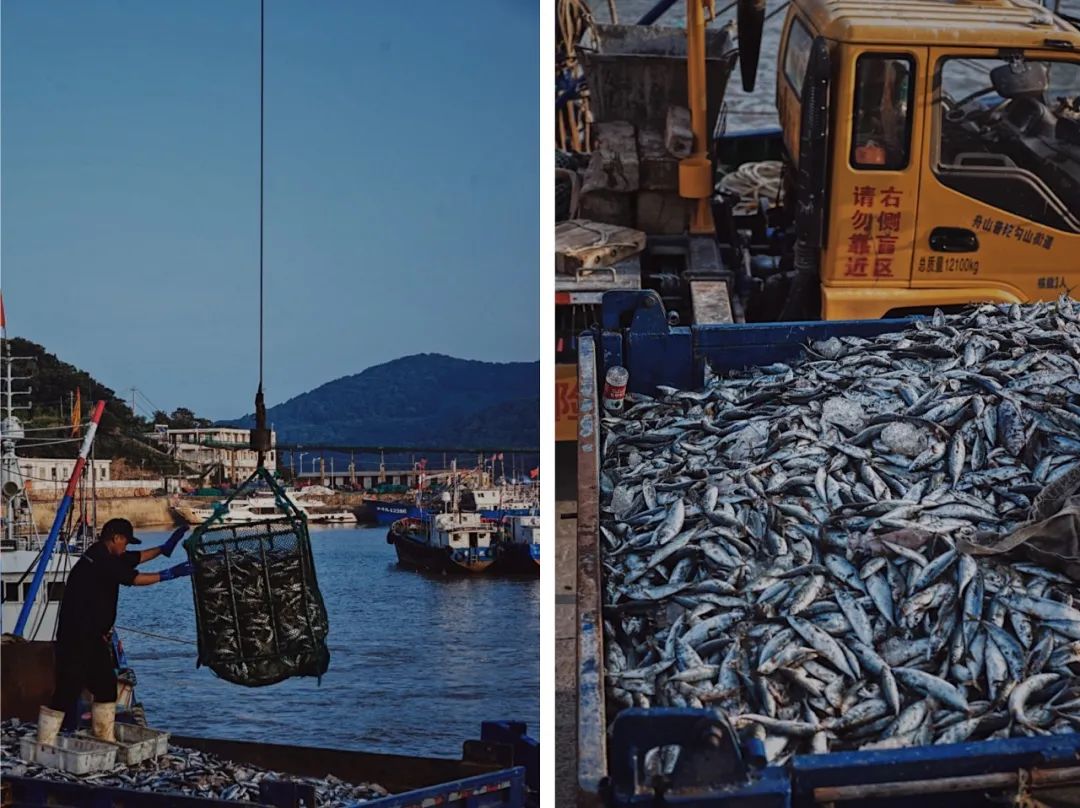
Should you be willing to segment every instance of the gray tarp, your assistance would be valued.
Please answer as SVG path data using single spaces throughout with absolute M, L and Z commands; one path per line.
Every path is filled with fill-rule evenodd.
M 993 555 L 1015 552 L 1046 568 L 1062 573 L 1080 584 L 1080 466 L 1048 486 L 1036 499 L 1032 506 L 1030 520 L 1008 536 L 972 542 L 962 540 L 958 542 L 958 549 L 974 555 Z

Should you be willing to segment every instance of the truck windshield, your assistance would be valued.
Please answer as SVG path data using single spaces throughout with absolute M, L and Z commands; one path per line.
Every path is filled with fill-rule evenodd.
M 940 86 L 937 175 L 948 186 L 1019 216 L 1061 229 L 1080 232 L 1080 62 L 1023 59 L 1019 57 L 1009 60 L 985 58 L 948 58 L 940 64 Z

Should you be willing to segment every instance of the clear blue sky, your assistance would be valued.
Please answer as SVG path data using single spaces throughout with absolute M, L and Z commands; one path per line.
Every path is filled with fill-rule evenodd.
M 526 0 L 470 0 L 466 3 L 266 0 L 266 395 L 270 406 L 325 382 L 403 355 L 428 351 L 493 362 L 539 358 L 539 28 L 537 3 Z M 3 0 L 0 90 L 0 269 L 10 335 L 30 338 L 119 391 L 135 386 L 160 408 L 190 407 L 206 417 L 226 418 L 252 411 L 257 378 L 259 1 L 255 0 L 156 2 L 142 0 Z

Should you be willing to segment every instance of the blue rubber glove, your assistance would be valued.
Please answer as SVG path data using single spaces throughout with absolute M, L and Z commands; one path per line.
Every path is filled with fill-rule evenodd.
M 176 546 L 181 540 L 188 530 L 188 526 L 183 526 L 174 531 L 165 543 L 161 547 L 163 554 L 170 557 Z
M 191 576 L 192 570 L 191 563 L 186 561 L 169 568 L 167 568 L 159 572 L 160 581 L 166 581 L 181 577 Z

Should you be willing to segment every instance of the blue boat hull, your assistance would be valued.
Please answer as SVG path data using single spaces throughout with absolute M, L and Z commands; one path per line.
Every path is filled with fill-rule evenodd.
M 481 574 L 491 570 L 495 561 L 494 552 L 489 548 L 459 549 L 451 551 L 446 548 L 434 548 L 418 537 L 391 529 L 387 536 L 387 542 L 395 546 L 399 564 L 404 567 L 436 573 L 445 573 L 457 575 L 470 575 Z
M 494 568 L 496 572 L 503 574 L 539 576 L 540 566 L 540 544 L 516 544 L 504 543 L 498 545 L 496 549 L 496 562 Z
M 431 512 L 412 503 L 373 501 L 367 501 L 366 504 L 373 510 L 377 525 L 388 527 L 397 521 L 404 518 L 422 519 L 431 517 Z M 503 509 L 499 510 L 487 510 L 481 511 L 481 516 L 486 519 L 498 521 L 505 516 L 527 515 L 531 512 L 527 509 Z
M 413 504 L 397 502 L 369 501 L 369 506 L 373 509 L 377 525 L 388 526 L 401 519 L 408 518 L 422 519 L 426 514 L 424 510 Z

